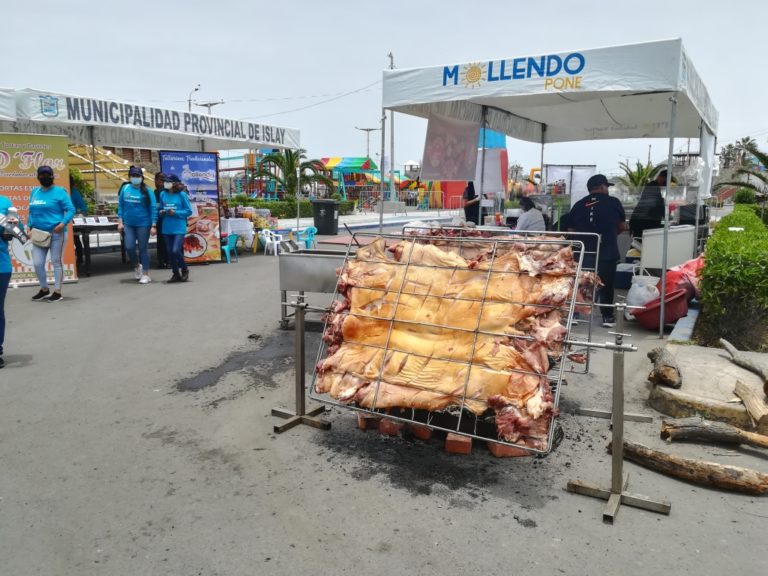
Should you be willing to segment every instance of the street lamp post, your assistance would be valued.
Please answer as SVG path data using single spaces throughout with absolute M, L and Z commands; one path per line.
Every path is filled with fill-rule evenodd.
M 381 130 L 381 128 L 362 128 L 355 126 L 355 129 L 366 132 L 366 158 L 370 160 L 370 136 L 371 132 Z
M 195 105 L 202 107 L 206 107 L 208 110 L 208 115 L 211 115 L 211 108 L 217 105 L 223 104 L 226 103 L 222 100 L 220 101 L 200 102 L 196 102 Z
M 188 102 L 188 110 L 191 114 L 192 96 L 192 95 L 200 89 L 200 84 L 199 84 L 189 93 Z

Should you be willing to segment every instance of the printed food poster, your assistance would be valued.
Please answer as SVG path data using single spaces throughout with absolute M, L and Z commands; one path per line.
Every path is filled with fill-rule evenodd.
M 218 176 L 218 153 L 161 151 L 160 156 L 160 171 L 177 175 L 186 186 L 192 207 L 192 215 L 187 222 L 187 233 L 184 243 L 185 260 L 190 263 L 217 262 L 221 261 Z
M 54 171 L 54 184 L 69 190 L 68 139 L 62 136 L 15 134 L 0 134 L 0 195 L 6 196 L 17 209 L 21 220 L 26 228 L 29 216 L 29 199 L 31 191 L 40 185 L 37 179 L 37 167 L 48 164 Z M 23 244 L 17 239 L 13 239 L 9 245 L 12 263 L 12 272 L 11 283 L 19 285 L 37 285 L 38 281 L 34 270 L 31 241 Z M 63 282 L 77 281 L 76 261 L 71 223 L 68 229 L 68 237 L 63 256 Z M 48 280 L 52 284 L 54 275 L 49 253 L 46 265 Z

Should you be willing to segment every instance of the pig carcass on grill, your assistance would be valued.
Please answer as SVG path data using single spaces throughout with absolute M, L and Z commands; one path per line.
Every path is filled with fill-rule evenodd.
M 339 291 L 345 299 L 335 303 L 323 337 L 328 346 L 328 356 L 317 365 L 316 391 L 367 409 L 413 408 L 431 411 L 462 409 L 477 415 L 494 413 L 499 439 L 540 450 L 546 449 L 549 425 L 554 415 L 553 396 L 547 377 L 551 357 L 560 355 L 567 330 L 561 323 L 561 310 L 573 295 L 576 267 L 570 248 L 561 244 L 518 242 L 486 242 L 480 250 L 473 242 L 473 260 L 464 259 L 459 245 L 444 241 L 438 246 L 418 240 L 403 240 L 387 252 L 383 238 L 378 238 L 347 261 L 339 276 Z

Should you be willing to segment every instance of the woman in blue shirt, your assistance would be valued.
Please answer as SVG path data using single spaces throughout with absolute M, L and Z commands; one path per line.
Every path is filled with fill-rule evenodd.
M 67 236 L 67 226 L 74 215 L 74 208 L 67 190 L 54 184 L 54 170 L 49 166 L 40 166 L 36 172 L 41 186 L 33 189 L 30 193 L 28 227 L 51 233 L 50 246 L 44 247 L 33 245 L 32 250 L 34 268 L 41 288 L 31 300 L 36 301 L 47 300 L 52 303 L 62 300 L 61 287 L 63 276 L 62 258 Z M 54 286 L 53 293 L 50 292 L 47 278 L 46 262 L 49 252 L 54 274 Z
M 155 196 L 152 190 L 145 184 L 142 169 L 136 166 L 130 166 L 129 171 L 130 183 L 124 184 L 120 189 L 118 201 L 118 231 L 124 231 L 125 245 L 130 261 L 134 268 L 134 275 L 140 284 L 147 284 L 151 282 L 149 274 L 149 237 L 156 235 L 157 210 Z
M 190 273 L 184 260 L 183 244 L 187 231 L 187 219 L 192 214 L 191 205 L 187 193 L 183 191 L 183 185 L 175 174 L 168 174 L 164 182 L 164 190 L 161 194 L 160 209 L 163 226 L 162 233 L 166 243 L 166 251 L 173 273 L 169 283 L 186 282 Z
M 0 227 L 0 368 L 4 368 L 3 349 L 5 333 L 5 319 L 4 304 L 7 291 L 12 274 L 12 266 L 9 251 L 10 242 L 13 237 L 5 228 Z M 0 215 L 7 216 L 8 209 L 12 207 L 12 203 L 7 197 L 0 195 Z M 10 219 L 9 223 L 16 223 L 19 221 Z

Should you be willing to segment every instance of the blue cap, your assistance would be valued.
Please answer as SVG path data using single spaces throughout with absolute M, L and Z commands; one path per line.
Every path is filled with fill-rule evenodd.
M 141 168 L 137 166 L 131 166 L 129 169 L 129 177 L 143 177 L 143 172 Z
M 166 174 L 165 180 L 166 182 L 177 183 L 181 182 L 181 181 L 177 175 L 170 173 L 172 174 Z
M 37 175 L 39 176 L 44 175 L 48 175 L 52 176 L 54 175 L 54 171 L 51 167 L 46 165 L 42 165 L 37 168 Z

